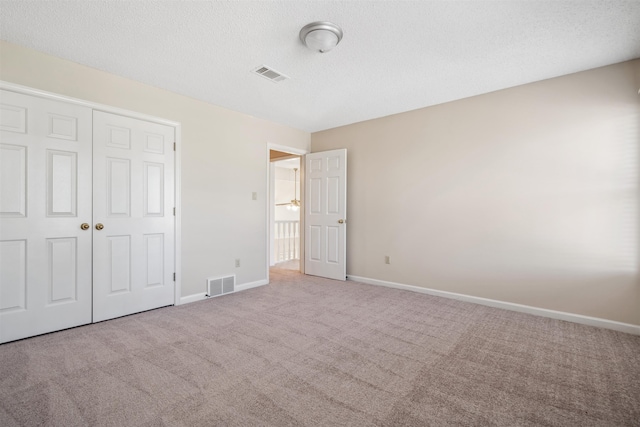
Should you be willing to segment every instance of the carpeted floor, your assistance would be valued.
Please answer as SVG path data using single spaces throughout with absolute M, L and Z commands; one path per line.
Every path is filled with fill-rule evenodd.
M 300 263 L 299 259 L 294 259 L 275 264 L 274 268 L 277 269 L 282 269 L 300 271 Z
M 340 426 L 442 426 L 451 425 L 640 426 L 640 337 L 627 334 L 404 291 L 348 282 L 344 283 L 305 276 L 290 270 L 272 270 L 271 285 L 187 305 L 160 309 L 0 346 L 0 425 L 183 426 Z

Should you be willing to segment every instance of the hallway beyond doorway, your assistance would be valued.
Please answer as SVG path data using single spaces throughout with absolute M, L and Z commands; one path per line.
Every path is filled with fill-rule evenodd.
M 273 268 L 276 268 L 290 270 L 300 271 L 300 260 L 298 259 L 293 259 L 291 260 L 285 261 L 274 265 Z

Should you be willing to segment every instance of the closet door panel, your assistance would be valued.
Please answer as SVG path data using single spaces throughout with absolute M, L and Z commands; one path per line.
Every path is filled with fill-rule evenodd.
M 92 223 L 92 112 L 90 108 L 4 90 L 0 92 L 0 343 L 84 324 L 91 322 L 92 298 L 91 268 L 92 232 L 81 228 L 81 223 Z
M 101 224 L 104 228 L 94 230 L 94 321 L 99 321 L 173 304 L 174 300 L 174 215 L 174 128 L 118 115 L 95 111 L 94 119 L 94 224 Z

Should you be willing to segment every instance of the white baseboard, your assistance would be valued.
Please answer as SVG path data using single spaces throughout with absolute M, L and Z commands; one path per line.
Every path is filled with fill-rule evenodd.
M 269 280 L 267 279 L 263 279 L 257 281 L 251 282 L 236 286 L 235 289 L 236 292 L 241 291 L 269 284 Z
M 561 320 L 582 324 L 609 329 L 636 335 L 640 335 L 640 325 L 629 324 L 605 319 L 586 316 L 530 306 L 473 296 L 426 288 L 410 285 L 367 278 L 358 276 L 348 275 L 347 280 L 368 284 L 406 290 L 425 294 L 479 304 L 514 311 L 531 314 Z
M 270 282 L 266 279 L 262 279 L 262 280 L 251 282 L 236 286 L 235 292 L 242 291 L 261 286 L 266 285 Z M 208 298 L 206 293 L 199 293 L 180 298 L 179 305 L 195 302 Z
M 180 299 L 179 305 L 190 303 L 206 299 L 206 293 L 202 292 L 204 293 L 200 293 L 182 297 Z

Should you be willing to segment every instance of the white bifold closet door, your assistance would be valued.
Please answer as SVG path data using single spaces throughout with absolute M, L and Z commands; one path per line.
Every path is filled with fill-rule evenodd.
M 92 284 L 91 273 L 92 233 L 89 227 L 92 215 L 91 179 L 92 173 L 92 112 L 90 108 L 25 95 L 3 90 L 0 94 L 0 343 L 92 322 Z
M 95 322 L 172 304 L 174 303 L 174 159 L 174 128 L 118 115 L 95 111 L 93 124 L 94 162 L 93 199 L 94 234 L 93 247 L 94 254 L 93 277 L 93 321 Z
M 2 90 L 0 94 L 0 343 L 174 304 L 174 127 L 98 111 L 75 104 Z

